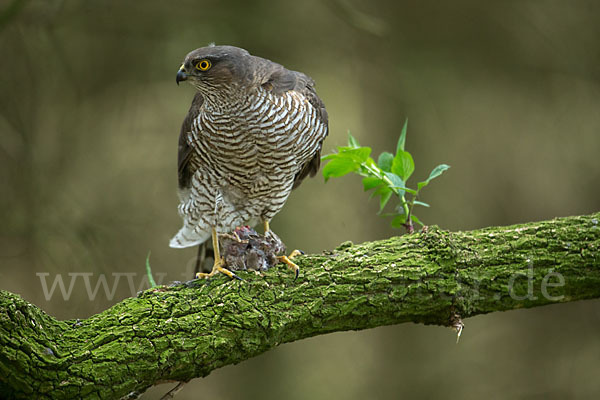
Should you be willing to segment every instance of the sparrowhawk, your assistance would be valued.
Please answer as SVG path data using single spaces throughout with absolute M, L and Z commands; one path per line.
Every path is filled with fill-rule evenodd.
M 170 242 L 170 247 L 179 248 L 201 245 L 211 237 L 216 258 L 211 274 L 199 273 L 196 277 L 209 277 L 220 271 L 234 278 L 231 272 L 224 268 L 219 252 L 218 234 L 229 232 L 242 225 L 254 226 L 262 221 L 266 235 L 270 231 L 269 222 L 282 208 L 291 192 L 308 176 L 314 176 L 319 167 L 322 144 L 328 133 L 328 117 L 324 104 L 315 91 L 314 81 L 303 73 L 289 70 L 272 61 L 249 54 L 246 50 L 237 47 L 212 45 L 194 50 L 187 55 L 177 74 L 176 82 L 187 81 L 197 89 L 188 113 L 181 127 L 178 149 L 179 214 L 183 219 L 183 226 Z M 283 256 L 284 261 L 297 271 L 296 266 Z

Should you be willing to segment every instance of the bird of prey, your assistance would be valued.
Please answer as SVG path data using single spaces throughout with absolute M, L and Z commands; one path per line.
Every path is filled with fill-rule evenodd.
M 182 124 L 178 146 L 178 192 L 180 200 L 178 211 L 183 220 L 183 226 L 170 242 L 170 247 L 179 248 L 202 245 L 212 237 L 215 259 L 211 273 L 198 273 L 196 278 L 209 278 L 219 271 L 231 277 L 238 277 L 224 267 L 224 261 L 219 252 L 219 234 L 231 232 L 238 226 L 263 224 L 265 235 L 272 234 L 268 223 L 282 208 L 291 192 L 308 176 L 314 176 L 319 169 L 322 144 L 328 133 L 328 117 L 324 104 L 315 91 L 314 81 L 303 73 L 286 69 L 280 64 L 249 54 L 246 50 L 231 46 L 216 46 L 212 45 L 191 51 L 185 58 L 177 73 L 176 82 L 186 81 L 197 89 L 188 113 Z M 298 268 L 287 256 L 280 259 L 298 274 Z

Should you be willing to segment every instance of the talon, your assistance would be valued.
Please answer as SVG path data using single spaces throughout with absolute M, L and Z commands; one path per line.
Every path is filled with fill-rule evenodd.
M 298 277 L 299 273 L 299 266 L 289 259 L 297 255 L 298 254 L 294 255 L 294 251 L 289 257 L 284 255 L 285 256 L 279 256 L 278 259 L 279 261 L 284 263 L 287 264 L 288 268 L 292 270 L 295 274 L 295 279 Z
M 235 274 L 231 272 L 233 278 L 237 279 L 238 280 L 243 281 L 243 279 Z
M 304 255 L 305 253 L 303 251 L 296 249 L 293 251 L 292 251 L 288 257 L 290 259 L 291 259 L 299 255 Z
M 224 260 L 225 259 L 221 258 L 214 263 L 211 273 L 204 273 L 200 272 L 196 273 L 196 279 L 207 279 L 220 272 L 224 274 L 233 279 L 234 278 L 239 280 L 243 280 L 231 271 L 221 266 L 224 264 Z

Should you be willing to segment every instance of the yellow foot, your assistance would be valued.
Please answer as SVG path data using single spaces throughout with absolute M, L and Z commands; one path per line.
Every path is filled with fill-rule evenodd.
M 221 266 L 224 264 L 224 259 L 220 258 L 219 260 L 215 260 L 211 273 L 204 273 L 200 272 L 196 273 L 196 278 L 199 279 L 204 278 L 202 279 L 207 279 L 220 272 L 224 274 L 233 279 L 234 278 L 239 280 L 243 280 L 235 274 L 229 270 Z
M 296 280 L 299 274 L 299 266 L 292 261 L 291 259 L 299 255 L 304 254 L 299 250 L 295 250 L 288 256 L 279 256 L 278 259 L 281 262 L 285 263 L 295 274 L 295 278 Z

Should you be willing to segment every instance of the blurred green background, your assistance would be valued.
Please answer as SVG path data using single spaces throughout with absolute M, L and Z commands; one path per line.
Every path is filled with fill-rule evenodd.
M 144 283 L 144 262 L 149 250 L 154 272 L 165 281 L 189 279 L 196 249 L 170 250 L 168 240 L 182 225 L 176 209 L 176 151 L 179 128 L 195 91 L 189 85 L 175 86 L 175 75 L 183 57 L 191 50 L 213 42 L 238 46 L 312 76 L 330 114 L 330 130 L 324 152 L 345 143 L 348 130 L 377 154 L 394 148 L 404 118 L 409 118 L 407 148 L 416 160 L 415 178 L 425 178 L 433 166 L 443 162 L 453 167 L 423 192 L 422 199 L 433 206 L 418 213 L 423 221 L 453 231 L 594 212 L 600 210 L 600 3 L 595 1 L 358 1 L 344 0 L 314 1 L 14 1 L 1 0 L 0 6 L 0 288 L 18 293 L 58 318 L 85 318 L 133 294 L 126 277 L 136 286 Z M 357 332 L 336 333 L 286 345 L 238 365 L 226 367 L 187 385 L 177 398 L 255 399 L 478 398 L 600 398 L 600 301 L 596 300 L 469 318 L 459 345 L 451 329 L 407 324 Z M 271 225 L 289 246 L 316 253 L 348 240 L 359 242 L 384 238 L 399 233 L 388 227 L 388 221 L 375 216 L 378 204 L 367 201 L 358 178 L 347 177 L 324 183 L 321 177 L 303 182 Z M 48 287 L 59 273 L 68 287 L 73 273 L 91 273 L 92 290 L 103 273 L 111 289 L 119 273 L 124 273 L 111 295 L 101 288 L 91 301 L 81 276 L 77 277 L 68 301 L 57 291 L 47 300 L 38 273 L 47 273 Z M 174 385 L 164 384 L 149 390 L 144 398 L 156 399 Z

